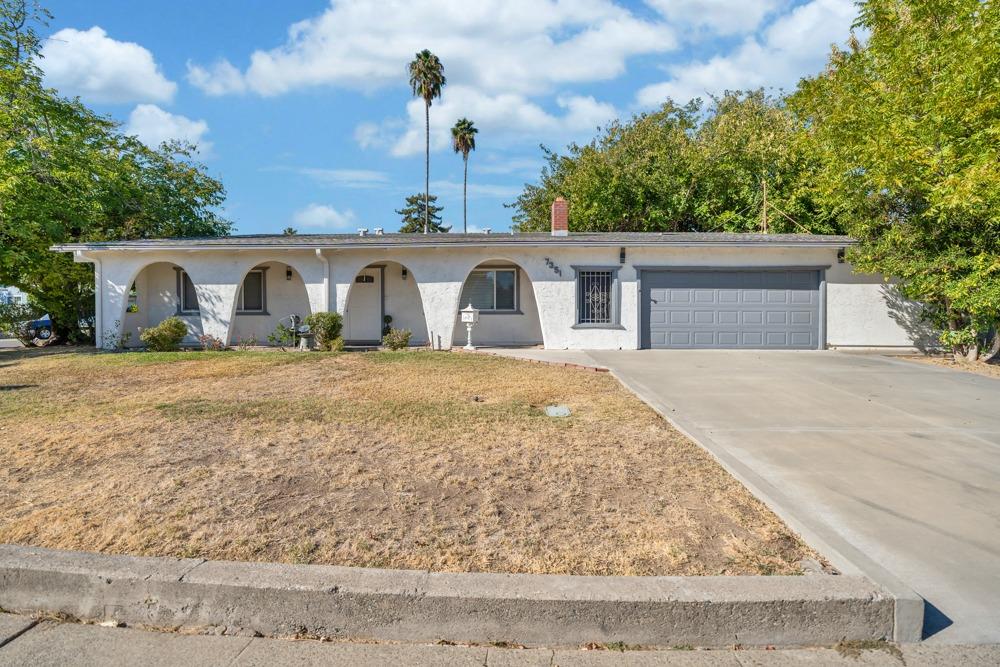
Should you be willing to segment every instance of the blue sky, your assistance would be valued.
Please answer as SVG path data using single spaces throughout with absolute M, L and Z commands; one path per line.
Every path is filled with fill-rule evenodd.
M 448 145 L 448 130 L 458 117 L 467 116 L 481 129 L 470 162 L 469 229 L 509 230 L 511 213 L 502 203 L 513 201 L 524 183 L 536 180 L 541 164 L 540 143 L 559 150 L 570 141 L 587 142 L 606 121 L 654 108 L 668 97 L 681 101 L 725 90 L 760 86 L 793 88 L 799 77 L 819 71 L 832 43 L 844 43 L 856 12 L 850 0 L 649 0 L 645 2 L 514 0 L 341 1 L 153 0 L 48 0 L 54 18 L 46 32 L 43 63 L 48 84 L 121 121 L 129 132 L 152 144 L 171 137 L 196 141 L 209 172 L 223 181 L 229 194 L 224 212 L 241 233 L 275 233 L 290 225 L 302 232 L 353 232 L 359 227 L 397 229 L 402 199 L 423 189 L 423 106 L 410 95 L 405 70 L 415 51 L 428 47 L 442 59 L 448 81 L 444 95 L 431 109 L 431 188 L 445 208 L 444 221 L 461 231 L 462 161 Z

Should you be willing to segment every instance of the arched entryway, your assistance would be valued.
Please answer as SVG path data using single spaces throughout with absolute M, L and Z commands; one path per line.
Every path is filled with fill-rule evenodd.
M 344 338 L 348 343 L 360 345 L 380 343 L 385 328 L 409 329 L 412 333 L 410 343 L 414 346 L 426 345 L 428 340 L 427 325 L 416 277 L 406 266 L 394 261 L 381 261 L 372 263 L 360 270 L 349 287 L 344 318 Z
M 175 316 L 183 320 L 187 325 L 190 333 L 184 343 L 194 344 L 203 332 L 203 326 L 197 294 L 190 276 L 182 266 L 169 262 L 155 262 L 142 267 L 127 284 L 128 288 L 122 299 L 122 310 L 118 318 L 121 323 L 119 335 L 124 347 L 136 347 L 141 345 L 140 336 L 142 330 L 157 325 L 165 319 Z M 107 340 L 105 345 L 113 345 Z
M 455 345 L 464 344 L 466 337 L 466 328 L 460 321 L 459 310 L 471 304 L 480 310 L 479 323 L 475 326 L 472 336 L 474 344 L 492 346 L 527 346 L 544 344 L 533 285 L 526 272 L 520 265 L 507 259 L 498 258 L 482 262 L 473 268 L 465 278 L 457 307 L 453 343 Z
M 265 261 L 256 263 L 247 270 L 240 282 L 240 287 L 237 291 L 229 327 L 228 342 L 233 345 L 246 344 L 268 345 L 268 335 L 273 334 L 280 324 L 291 327 L 293 317 L 300 323 L 313 312 L 304 279 L 297 269 L 290 265 L 279 261 Z

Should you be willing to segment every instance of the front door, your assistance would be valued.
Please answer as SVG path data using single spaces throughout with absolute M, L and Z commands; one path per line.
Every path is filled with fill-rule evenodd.
M 382 272 L 380 268 L 368 267 L 359 272 L 351 289 L 346 313 L 347 327 L 347 340 L 354 342 L 372 342 L 381 340 L 382 322 Z

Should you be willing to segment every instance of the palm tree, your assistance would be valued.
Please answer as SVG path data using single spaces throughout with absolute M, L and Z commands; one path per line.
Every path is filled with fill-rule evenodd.
M 467 187 L 468 165 L 469 153 L 475 149 L 475 136 L 479 129 L 474 127 L 473 122 L 463 117 L 457 121 L 451 131 L 452 135 L 452 145 L 455 152 L 462 154 L 464 166 L 463 185 L 463 231 L 467 234 Z
M 442 89 L 446 82 L 443 66 L 438 57 L 425 49 L 415 55 L 415 59 L 408 66 L 411 88 L 414 96 L 420 96 L 425 101 L 425 137 L 426 141 L 425 160 L 425 212 L 424 233 L 428 233 L 429 221 L 427 214 L 429 210 L 429 109 L 433 99 L 441 96 Z

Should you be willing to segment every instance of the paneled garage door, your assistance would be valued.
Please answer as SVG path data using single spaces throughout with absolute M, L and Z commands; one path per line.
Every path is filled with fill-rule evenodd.
M 644 337 L 643 346 L 654 348 L 739 348 L 762 349 L 817 349 L 820 343 L 820 272 L 815 270 L 666 270 L 642 272 Z

